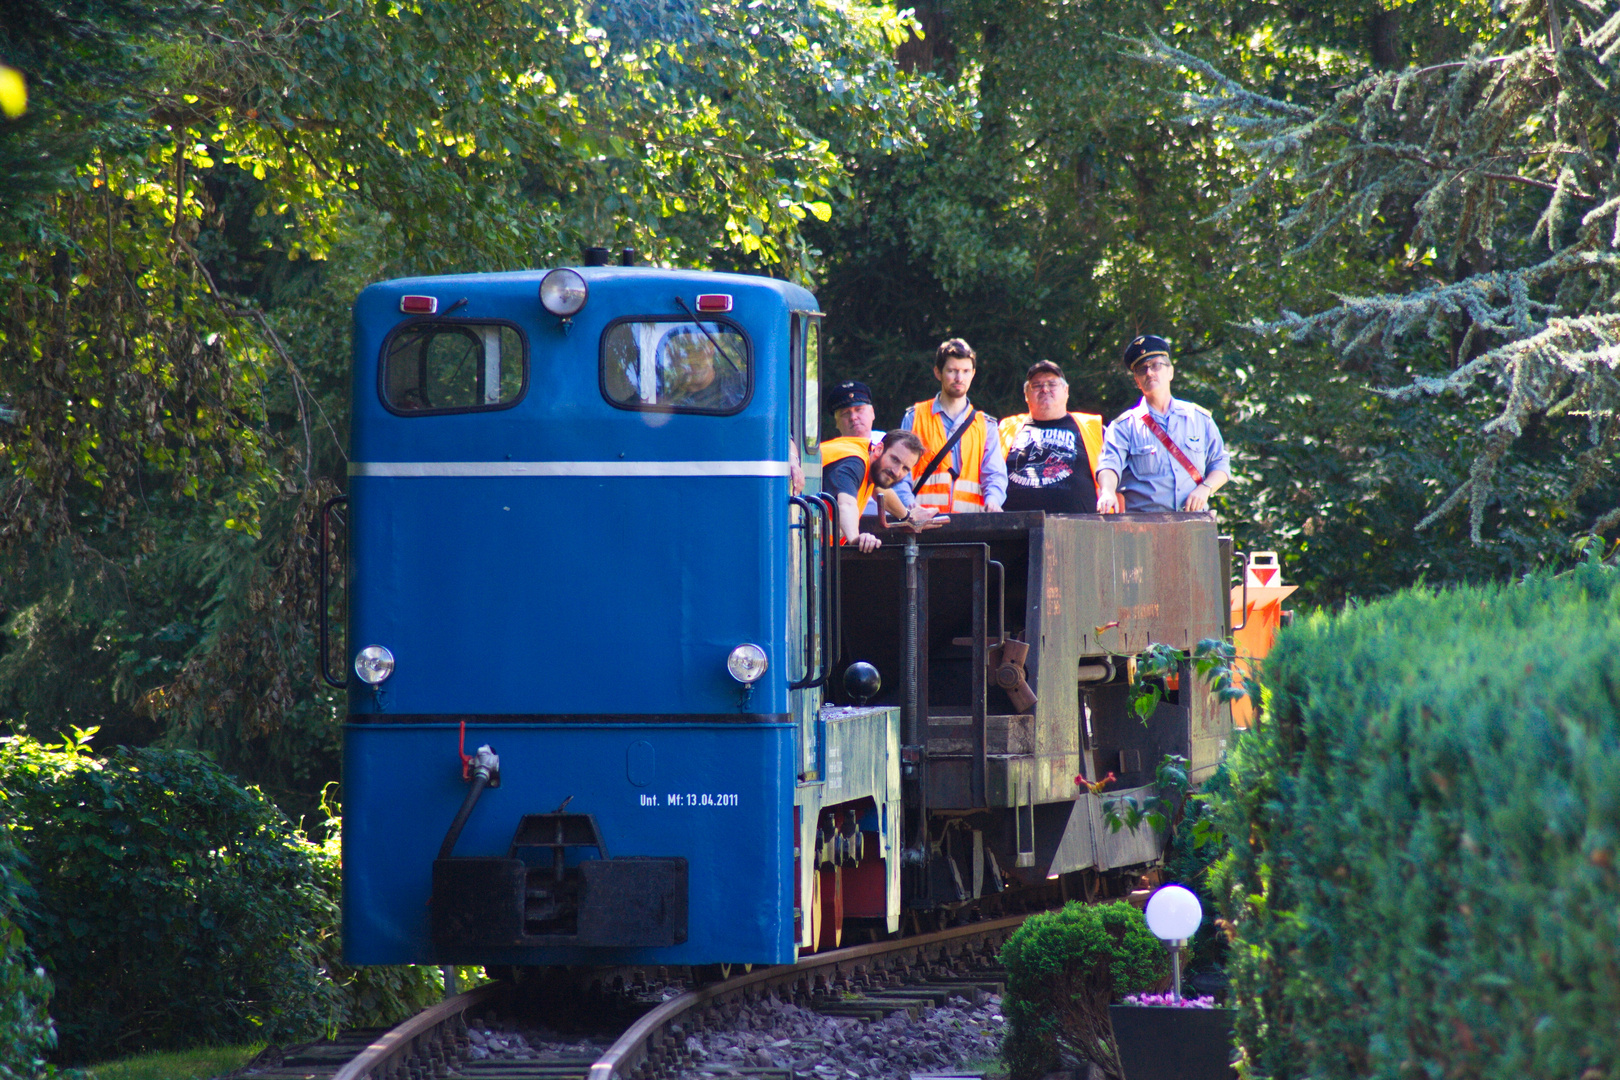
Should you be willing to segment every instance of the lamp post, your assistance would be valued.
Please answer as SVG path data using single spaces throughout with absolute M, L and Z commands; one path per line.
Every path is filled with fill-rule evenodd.
M 1148 900 L 1145 910 L 1145 919 L 1150 930 L 1167 945 L 1172 959 L 1173 979 L 1173 998 L 1177 1003 L 1182 999 L 1181 988 L 1180 950 L 1196 932 L 1202 921 L 1203 914 L 1200 902 L 1194 893 L 1178 885 L 1167 885 L 1156 890 Z

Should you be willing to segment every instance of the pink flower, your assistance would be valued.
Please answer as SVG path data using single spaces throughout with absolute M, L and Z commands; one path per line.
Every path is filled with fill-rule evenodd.
M 1216 1007 L 1212 996 L 1207 995 L 1194 998 L 1184 997 L 1177 1002 L 1171 993 L 1162 994 L 1133 994 L 1125 997 L 1122 1004 L 1136 1006 L 1172 1007 L 1212 1009 Z

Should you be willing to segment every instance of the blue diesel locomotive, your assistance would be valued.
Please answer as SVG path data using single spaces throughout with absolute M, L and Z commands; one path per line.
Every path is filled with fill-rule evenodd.
M 533 965 L 780 963 L 839 942 L 848 929 L 892 934 L 908 916 L 981 908 L 1018 891 L 1061 886 L 1094 894 L 1158 859 L 1156 837 L 1103 829 L 1099 803 L 1075 779 L 1115 771 L 1124 791 L 1149 784 L 1162 753 L 1190 756 L 1196 776 L 1213 767 L 1230 720 L 1185 674 L 1146 725 L 1129 713 L 1124 658 L 1154 640 L 1182 646 L 1226 631 L 1228 558 L 1210 515 L 973 515 L 918 537 L 895 532 L 870 556 L 835 545 L 832 509 L 818 496 L 820 314 L 809 291 L 771 278 L 604 264 L 573 269 L 396 280 L 369 286 L 356 301 L 350 492 L 323 511 L 322 548 L 340 516 L 347 529 L 347 633 L 322 650 L 325 678 L 348 691 L 343 780 L 344 943 L 349 962 Z M 793 453 L 802 454 L 808 493 L 790 491 Z M 843 677 L 859 661 L 875 665 L 879 680 Z

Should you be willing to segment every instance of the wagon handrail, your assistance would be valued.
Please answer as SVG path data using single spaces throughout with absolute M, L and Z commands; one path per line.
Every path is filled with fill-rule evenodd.
M 1252 553 L 1233 552 L 1242 558 L 1241 599 L 1240 603 L 1243 611 L 1243 621 L 1237 625 L 1231 628 L 1231 633 L 1235 633 L 1245 628 L 1249 617 L 1249 609 L 1247 601 L 1248 577 L 1249 566 L 1252 558 Z

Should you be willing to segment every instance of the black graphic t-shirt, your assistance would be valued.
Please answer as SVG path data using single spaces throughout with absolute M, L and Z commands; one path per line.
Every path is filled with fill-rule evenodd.
M 1042 510 L 1051 513 L 1096 513 L 1096 495 L 1093 470 L 1075 419 L 1066 414 L 1058 419 L 1049 421 L 1029 420 L 1019 431 L 1007 455 L 1008 487 L 1004 508 L 1008 511 Z

